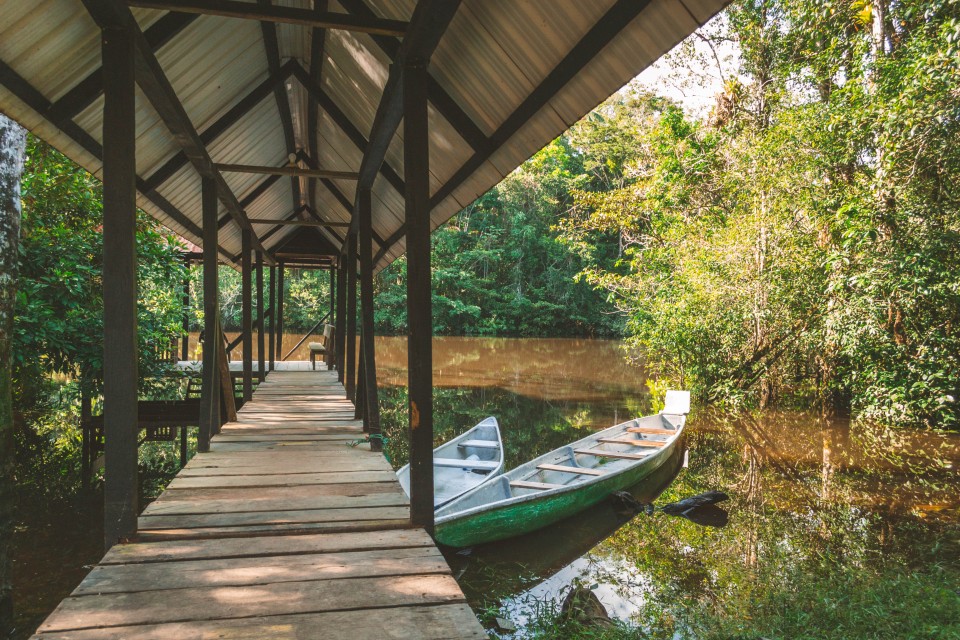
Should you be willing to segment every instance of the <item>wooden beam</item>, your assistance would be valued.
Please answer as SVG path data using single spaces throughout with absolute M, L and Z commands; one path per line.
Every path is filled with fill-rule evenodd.
M 283 313 L 285 294 L 284 296 L 285 286 L 284 282 L 285 274 L 285 266 L 284 262 L 280 261 L 277 266 L 277 319 L 276 342 L 276 352 L 282 359 L 283 349 L 284 317 Z
M 102 279 L 104 308 L 103 323 L 104 341 L 103 366 L 105 482 L 104 495 L 104 543 L 107 550 L 117 543 L 131 538 L 137 531 L 138 501 L 138 449 L 136 428 L 138 413 L 137 277 L 136 267 L 136 127 L 134 43 L 129 33 L 121 29 L 110 28 L 102 30 L 102 57 L 105 69 L 104 78 L 103 247 Z
M 336 103 L 333 99 L 324 92 L 318 83 L 313 82 L 310 76 L 299 64 L 295 64 L 293 74 L 300 82 L 311 98 L 315 99 L 340 129 L 362 153 L 369 144 L 367 139 L 353 123 L 347 115 Z M 399 175 L 385 160 L 380 169 L 380 173 L 399 193 L 403 193 L 404 189 L 403 180 Z
M 569 52 L 564 58 L 502 123 L 490 137 L 484 148 L 474 153 L 431 198 L 430 205 L 435 208 L 488 160 L 490 156 L 514 135 L 535 115 L 542 109 L 608 44 L 640 14 L 649 4 L 650 0 L 618 0 Z
M 143 34 L 129 9 L 118 0 L 82 0 L 91 16 L 101 27 L 127 30 L 134 38 L 135 50 L 134 62 L 137 83 L 157 114 L 171 133 L 174 140 L 202 176 L 212 177 L 216 183 L 218 197 L 240 227 L 249 230 L 250 226 L 243 209 L 210 158 L 209 154 Z M 267 262 L 273 264 L 273 259 L 258 239 L 253 237 L 254 248 L 264 251 Z
M 418 61 L 404 69 L 403 82 L 404 161 L 406 190 L 405 207 L 407 234 L 408 393 L 409 401 L 411 523 L 432 533 L 434 522 L 433 435 L 432 316 L 430 221 L 429 191 L 430 187 L 428 118 L 426 61 Z
M 488 160 L 490 156 L 523 127 L 529 120 L 552 100 L 558 92 L 584 68 L 587 64 L 649 5 L 649 0 L 619 0 L 574 47 L 568 54 L 508 117 L 488 139 L 486 144 L 466 161 L 430 199 L 431 209 L 439 205 Z M 375 262 L 379 262 L 404 234 L 391 237 L 375 257 Z
M 243 399 L 246 403 L 252 399 L 252 287 L 251 269 L 252 233 L 249 229 L 243 229 L 241 235 L 241 316 Z
M 322 87 L 322 76 L 326 30 L 314 28 L 311 33 L 309 73 L 311 84 Z M 318 137 L 319 115 L 319 105 L 314 96 L 308 94 L 307 125 L 307 145 L 310 156 L 315 158 L 319 157 Z M 308 203 L 313 209 L 317 209 L 316 196 L 316 178 L 308 178 Z M 327 11 L 329 4 L 328 0 L 314 0 L 313 5 L 314 12 L 319 14 Z
M 103 68 L 99 67 L 93 71 L 50 106 L 44 116 L 58 126 L 60 122 L 71 119 L 92 105 L 103 93 Z M 197 19 L 197 15 L 173 14 L 166 14 L 144 31 L 144 35 L 154 51 L 158 51 Z
M 318 169 L 307 169 L 295 166 L 276 167 L 251 165 L 227 164 L 217 164 L 216 167 L 222 172 L 228 173 L 232 172 L 243 173 L 265 174 L 286 176 L 356 180 L 360 177 L 356 172 Z
M 428 70 L 429 99 L 436 109 L 438 113 L 444 117 L 464 140 L 475 150 L 480 150 L 486 142 L 486 134 L 471 118 L 445 89 L 430 75 Z M 387 36 L 373 35 L 371 40 L 393 61 L 396 57 L 401 45 L 401 40 Z M 367 17 L 375 15 L 363 0 L 339 0 L 342 7 L 351 14 Z
M 200 133 L 200 138 L 204 145 L 209 145 L 234 125 L 274 91 L 275 87 L 280 86 L 289 78 L 293 70 L 294 62 L 290 61 L 283 66 L 278 75 L 270 75 L 255 87 L 217 120 Z M 183 150 L 178 152 L 145 180 L 145 187 L 149 189 L 155 189 L 190 162 Z
M 258 378 L 261 383 L 266 377 L 265 355 L 265 316 L 264 293 L 263 261 L 261 252 L 256 252 L 256 278 L 257 300 L 257 332 L 258 354 Z
M 287 157 L 296 152 L 296 143 L 293 129 L 292 114 L 286 87 L 282 84 L 274 86 L 274 95 L 284 137 L 285 147 Z M 271 75 L 278 75 L 280 71 L 280 55 L 276 24 L 264 21 L 260 23 L 267 65 Z M 301 204 L 302 196 L 300 178 L 290 175 L 292 208 L 296 209 Z M 262 9 L 272 9 L 271 0 L 258 0 L 258 7 Z
M 198 439 L 198 452 L 208 452 L 210 447 L 210 437 L 219 430 L 221 419 L 221 409 L 220 405 L 221 391 L 219 352 L 218 345 L 223 342 L 219 337 L 219 326 L 218 317 L 220 313 L 218 282 L 218 262 L 214 253 L 205 251 L 203 257 L 203 298 L 204 320 L 204 342 L 202 354 L 202 405 Z M 217 242 L 218 232 L 217 216 L 218 208 L 215 183 L 210 177 L 201 178 L 201 194 L 204 237 L 203 243 Z
M 371 194 L 369 189 L 365 189 L 358 200 L 360 269 L 361 277 L 360 289 L 361 303 L 361 328 L 364 365 L 363 370 L 364 396 L 362 400 L 365 406 L 364 414 L 365 424 L 370 435 L 371 451 L 382 451 L 380 415 L 379 411 L 374 336 L 374 305 L 372 246 L 371 226 L 372 222 Z
M 404 114 L 402 99 L 403 89 L 402 76 L 408 64 L 427 63 L 460 5 L 460 0 L 420 0 L 415 7 L 408 31 L 397 53 L 374 119 L 369 140 L 360 169 L 359 188 L 372 188 L 374 180 L 384 160 L 385 155 Z M 426 97 L 428 89 L 425 85 L 422 89 Z
M 275 355 L 276 301 L 276 267 L 269 267 L 269 315 L 268 319 L 269 323 L 268 347 L 269 371 L 273 371 L 275 367 Z
M 342 264 L 337 267 L 336 307 L 335 322 L 335 351 L 336 365 L 338 381 L 343 385 L 345 378 L 344 374 L 345 368 L 345 347 L 346 343 L 345 339 L 346 329 L 346 272 Z
M 279 6 L 263 6 L 231 0 L 127 0 L 130 6 L 189 13 L 255 20 L 263 22 L 294 24 L 317 28 L 394 36 L 403 36 L 407 31 L 408 24 L 402 21 L 383 18 L 362 18 L 347 14 L 327 12 L 319 14 L 311 10 Z
M 0 83 L 19 99 L 40 115 L 50 110 L 50 102 L 7 64 L 0 60 Z M 201 241 L 202 232 L 197 225 L 162 196 L 147 189 L 143 178 L 137 176 L 137 190 L 161 211 L 193 235 L 197 241 Z M 55 125 L 82 148 L 99 161 L 103 162 L 103 147 L 93 137 L 71 120 L 63 120 Z M 232 255 L 220 246 L 218 251 L 228 260 L 232 260 Z
M 267 224 L 283 226 L 296 226 L 317 227 L 330 228 L 349 227 L 351 223 L 345 223 L 323 222 L 314 220 L 290 219 L 250 219 L 251 224 Z
M 357 233 L 350 232 L 346 240 L 347 247 L 346 272 L 347 276 L 346 291 L 346 324 L 345 328 L 346 338 L 346 352 L 345 379 L 344 383 L 347 398 L 356 404 L 356 373 L 357 367 L 356 334 L 357 290 L 356 286 L 357 244 Z

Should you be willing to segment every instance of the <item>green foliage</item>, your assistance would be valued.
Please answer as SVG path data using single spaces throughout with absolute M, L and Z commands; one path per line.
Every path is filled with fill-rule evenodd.
M 732 5 L 719 33 L 705 33 L 717 43 L 729 39 L 739 47 L 738 79 L 728 81 L 709 120 L 695 121 L 674 107 L 634 91 L 622 92 L 597 111 L 617 118 L 616 131 L 630 142 L 616 145 L 610 156 L 625 178 L 614 188 L 593 182 L 574 192 L 573 214 L 564 224 L 565 240 L 588 262 L 580 277 L 608 293 L 627 319 L 631 342 L 642 349 L 659 377 L 694 389 L 704 398 L 765 407 L 775 401 L 804 406 L 820 404 L 828 412 L 851 408 L 864 418 L 892 423 L 956 428 L 960 421 L 956 399 L 960 390 L 960 252 L 955 251 L 960 232 L 960 110 L 960 27 L 956 2 L 867 3 L 759 0 Z M 600 231 L 618 232 L 623 251 L 616 263 L 595 256 L 593 237 Z M 597 135 L 596 113 L 576 126 L 571 137 Z
M 20 251 L 20 278 L 14 323 L 13 370 L 17 429 L 19 489 L 36 495 L 69 494 L 79 488 L 79 401 L 81 380 L 95 399 L 102 377 L 103 327 L 102 266 L 102 187 L 97 179 L 39 140 L 30 136 L 22 183 L 23 210 Z M 136 239 L 138 263 L 138 339 L 141 397 L 148 398 L 168 397 L 177 391 L 180 381 L 167 379 L 166 357 L 172 337 L 180 333 L 183 267 L 178 240 L 142 212 L 130 212 L 137 216 Z
M 432 246 L 434 332 L 443 335 L 561 336 L 618 336 L 622 324 L 602 295 L 584 283 L 575 282 L 575 275 L 585 266 L 582 260 L 559 240 L 555 225 L 570 205 L 570 192 L 591 176 L 584 173 L 582 153 L 572 147 L 569 139 L 563 136 L 551 143 L 498 185 L 433 233 Z M 380 273 L 376 283 L 376 322 L 379 332 L 400 333 L 406 330 L 405 291 L 406 264 L 402 258 Z M 592 155 L 599 172 L 606 166 Z

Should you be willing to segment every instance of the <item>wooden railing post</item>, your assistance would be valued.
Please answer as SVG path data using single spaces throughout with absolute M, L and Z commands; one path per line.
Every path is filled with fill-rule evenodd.
M 182 341 L 180 353 L 180 359 L 186 362 L 189 358 L 189 317 L 190 295 L 190 280 L 189 275 L 190 263 L 188 259 L 185 262 L 185 273 L 183 281 L 182 312 Z
M 257 315 L 258 369 L 258 379 L 262 382 L 266 376 L 265 357 L 265 330 L 264 284 L 263 271 L 263 253 L 257 250 L 256 257 L 256 277 L 257 299 Z
M 284 318 L 283 314 L 284 300 L 284 287 L 285 267 L 283 262 L 279 262 L 277 268 L 277 308 L 276 315 L 277 319 L 276 330 L 276 353 L 282 356 L 283 352 Z
M 426 61 L 411 61 L 403 70 L 403 111 L 405 194 L 405 213 L 407 228 L 407 303 L 408 325 L 408 374 L 411 488 L 411 521 L 432 533 L 434 522 L 432 379 L 432 329 L 430 239 L 430 203 L 428 117 L 427 108 L 428 78 Z
M 337 265 L 337 288 L 336 311 L 335 338 L 335 357 L 338 380 L 342 385 L 345 381 L 344 373 L 345 365 L 346 323 L 346 274 L 341 263 Z
M 104 307 L 103 329 L 104 333 L 104 434 L 105 442 L 104 541 L 106 549 L 136 534 L 138 510 L 137 408 L 138 368 L 136 256 L 136 139 L 134 73 L 135 49 L 132 33 L 122 28 L 105 28 L 102 32 L 102 50 L 104 101 L 103 126 L 103 271 L 102 276 Z
M 202 352 L 202 397 L 200 425 L 198 436 L 198 451 L 203 452 L 209 451 L 211 437 L 218 431 L 221 423 L 221 366 L 220 357 L 227 358 L 221 335 L 219 319 L 220 307 L 218 285 L 218 260 L 216 247 L 218 246 L 218 205 L 216 184 L 212 178 L 203 177 L 202 185 L 203 277 L 204 333 L 204 342 Z
M 363 387 L 364 423 L 365 430 L 375 437 L 371 437 L 371 450 L 381 451 L 380 428 L 380 420 L 376 371 L 373 301 L 372 218 L 371 193 L 369 189 L 361 189 L 358 198 L 358 208 L 359 248 L 361 279 L 361 354 L 364 365 L 361 370 Z
M 241 330 L 243 338 L 242 343 L 242 363 L 243 397 L 245 403 L 252 398 L 252 277 L 251 256 L 252 234 L 250 228 L 244 228 L 241 234 Z
M 346 325 L 345 329 L 346 335 L 346 360 L 345 383 L 346 397 L 356 404 L 356 323 L 357 301 L 356 292 L 357 254 L 357 235 L 352 232 L 347 234 L 347 246 L 346 267 L 347 280 L 346 303 Z
M 269 370 L 273 372 L 275 365 L 275 329 L 276 307 L 276 271 L 275 267 L 269 267 L 269 306 L 268 319 L 269 323 L 268 346 Z

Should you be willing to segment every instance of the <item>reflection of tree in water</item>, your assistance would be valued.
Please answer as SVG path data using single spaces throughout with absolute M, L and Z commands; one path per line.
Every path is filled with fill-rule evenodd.
M 885 566 L 916 566 L 931 558 L 931 552 L 958 530 L 956 517 L 935 522 L 916 517 L 904 502 L 893 511 L 885 495 L 909 495 L 897 491 L 904 480 L 887 467 L 871 468 L 861 455 L 857 468 L 848 465 L 849 429 L 841 424 L 809 421 L 793 442 L 783 442 L 784 422 L 771 421 L 774 416 L 733 416 L 705 415 L 691 422 L 689 466 L 661 497 L 660 503 L 714 489 L 723 489 L 732 495 L 730 525 L 724 529 L 704 529 L 681 519 L 638 516 L 595 550 L 630 564 L 644 579 L 643 603 L 636 621 L 665 633 L 695 628 L 709 619 L 733 620 L 750 614 L 755 603 L 775 600 L 810 582 L 839 583 Z M 795 442 L 808 442 L 806 455 L 796 456 Z M 937 484 L 928 478 L 913 477 L 912 484 Z M 950 500 L 943 492 L 922 499 Z

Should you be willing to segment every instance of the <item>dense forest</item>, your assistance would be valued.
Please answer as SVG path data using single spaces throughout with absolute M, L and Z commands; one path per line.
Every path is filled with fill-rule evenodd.
M 957 2 L 868 3 L 758 0 L 736 3 L 699 36 L 712 56 L 682 49 L 674 55 L 677 68 L 714 64 L 723 48 L 736 51 L 713 109 L 702 117 L 691 116 L 673 101 L 634 84 L 619 92 L 435 233 L 433 244 L 435 331 L 448 334 L 561 335 L 622 335 L 664 382 L 693 388 L 700 398 L 738 405 L 819 408 L 828 415 L 849 413 L 890 424 L 956 427 L 960 417 L 955 400 L 960 394 L 960 191 L 960 26 Z M 377 324 L 388 332 L 404 328 L 402 260 L 380 275 Z

